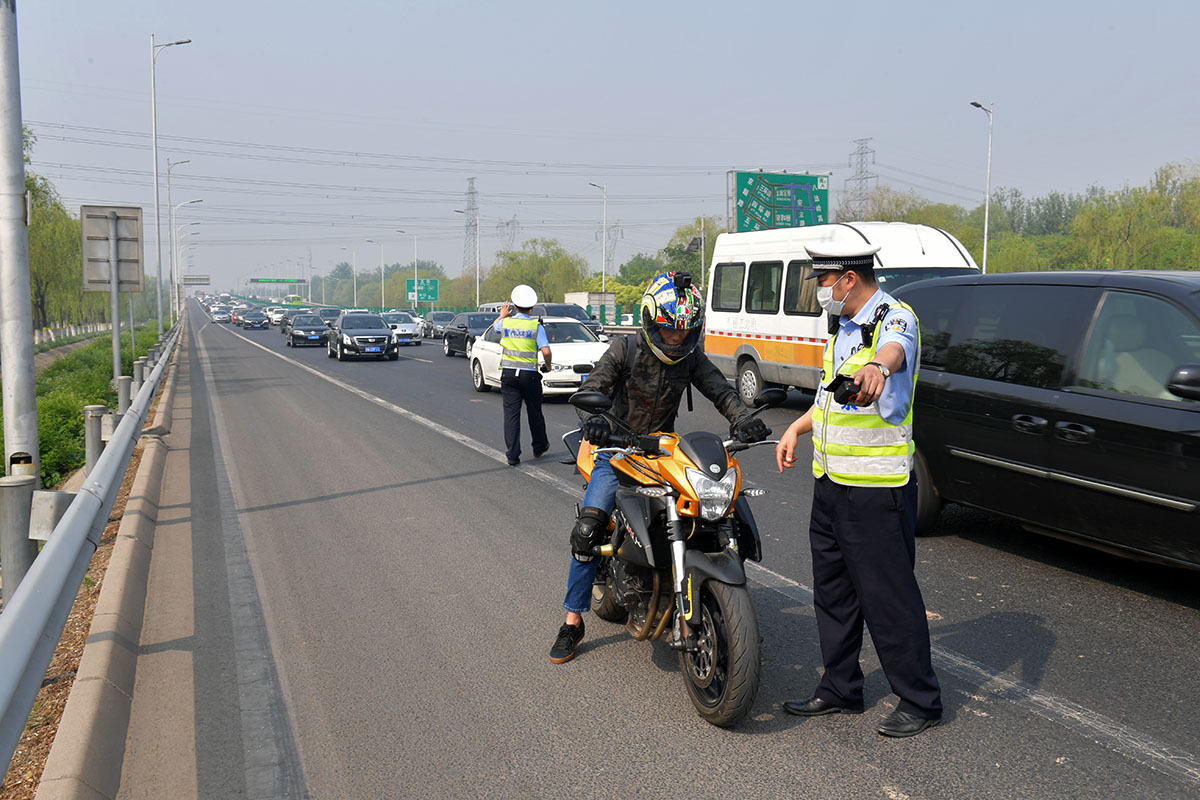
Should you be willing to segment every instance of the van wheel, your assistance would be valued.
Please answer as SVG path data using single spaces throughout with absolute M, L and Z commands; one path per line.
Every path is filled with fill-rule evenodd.
M 759 392 L 766 388 L 759 369 L 755 361 L 748 358 L 740 365 L 737 376 L 737 388 L 743 403 L 749 407 L 753 407 L 753 401 Z
M 937 492 L 924 457 L 917 450 L 914 454 L 914 473 L 917 484 L 917 509 L 915 527 L 916 535 L 924 535 L 932 532 L 938 521 L 943 503 Z

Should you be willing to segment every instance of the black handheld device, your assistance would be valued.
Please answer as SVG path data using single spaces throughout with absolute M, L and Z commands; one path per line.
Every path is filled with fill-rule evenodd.
M 824 389 L 832 394 L 834 399 L 838 403 L 844 405 L 849 404 L 853 404 L 857 398 L 858 386 L 855 385 L 852 377 L 844 374 L 837 374 Z

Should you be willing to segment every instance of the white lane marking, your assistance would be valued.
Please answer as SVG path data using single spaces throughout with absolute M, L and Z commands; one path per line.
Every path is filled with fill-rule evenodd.
M 1159 741 L 1148 735 L 1068 700 L 1007 677 L 1001 672 L 954 650 L 934 643 L 931 647 L 932 657 L 939 669 L 950 673 L 996 698 L 1003 699 L 1145 766 L 1167 775 L 1189 786 L 1200 787 L 1200 760 L 1193 754 Z M 292 360 L 230 330 L 251 344 L 322 379 L 341 387 L 369 401 L 416 422 L 498 462 L 508 464 L 505 454 L 435 422 Z M 812 588 L 753 562 L 746 562 L 747 574 L 759 584 L 804 605 L 813 606 Z M 570 482 L 537 467 L 522 465 L 514 468 L 531 475 L 574 498 L 578 495 L 578 482 Z

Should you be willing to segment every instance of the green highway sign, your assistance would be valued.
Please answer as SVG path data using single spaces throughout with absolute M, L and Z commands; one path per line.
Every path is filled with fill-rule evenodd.
M 307 280 L 303 279 L 281 278 L 250 278 L 249 283 L 266 284 L 277 284 L 302 285 L 307 284 Z
M 439 279 L 406 279 L 406 296 L 408 300 L 415 302 L 437 302 L 439 299 Z M 414 282 L 416 285 L 414 289 Z
M 816 225 L 828 223 L 828 197 L 829 175 L 803 175 L 783 173 L 735 172 L 733 203 L 736 215 L 736 231 L 740 232 Z

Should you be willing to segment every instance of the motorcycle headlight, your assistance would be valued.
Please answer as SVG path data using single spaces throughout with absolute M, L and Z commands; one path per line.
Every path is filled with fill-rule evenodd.
M 720 480 L 714 480 L 699 470 L 687 469 L 686 474 L 690 484 L 696 492 L 701 504 L 700 515 L 704 520 L 715 521 L 726 515 L 733 500 L 737 479 L 736 471 L 731 467 Z

